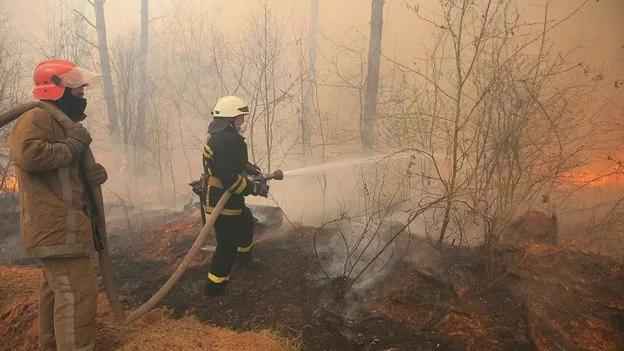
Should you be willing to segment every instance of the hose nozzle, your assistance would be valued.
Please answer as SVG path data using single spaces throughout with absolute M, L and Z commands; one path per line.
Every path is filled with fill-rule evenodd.
M 264 175 L 264 178 L 267 180 L 283 180 L 284 176 L 283 171 L 278 169 L 278 170 L 266 175 Z

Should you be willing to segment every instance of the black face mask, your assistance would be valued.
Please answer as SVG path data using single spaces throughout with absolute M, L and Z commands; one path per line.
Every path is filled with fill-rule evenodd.
M 72 94 L 70 89 L 66 88 L 63 95 L 60 99 L 56 101 L 57 106 L 71 119 L 75 122 L 79 122 L 85 119 L 87 117 L 84 113 L 87 105 L 87 101 L 85 98 L 76 96 Z

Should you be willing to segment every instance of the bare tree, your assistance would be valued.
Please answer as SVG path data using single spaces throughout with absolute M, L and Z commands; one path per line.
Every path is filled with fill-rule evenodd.
M 94 45 L 84 36 L 84 22 L 80 17 L 76 15 L 76 9 L 72 10 L 72 4 L 65 1 L 54 1 L 53 8 L 49 9 L 50 15 L 48 19 L 46 35 L 47 35 L 46 41 L 41 48 L 45 57 L 56 58 L 66 58 L 79 65 L 83 65 L 90 52 L 90 45 Z
M 303 96 L 300 119 L 300 125 L 303 150 L 304 154 L 309 152 L 311 141 L 311 120 L 314 116 L 314 112 L 316 104 L 314 103 L 316 87 L 315 89 L 318 40 L 320 28 L 319 17 L 319 0 L 310 0 L 311 7 L 307 32 L 307 37 L 306 44 L 308 53 L 307 58 L 307 76 L 305 80 L 302 73 L 302 92 Z
M 565 56 L 553 51 L 548 40 L 548 33 L 562 22 L 550 20 L 546 9 L 541 27 L 536 29 L 535 23 L 525 24 L 513 8 L 512 1 L 477 1 L 440 1 L 440 18 L 424 17 L 416 6 L 412 8 L 420 19 L 430 24 L 438 34 L 430 55 L 421 64 L 405 65 L 387 58 L 404 77 L 416 85 L 411 96 L 398 94 L 392 109 L 395 117 L 384 122 L 393 125 L 400 122 L 406 128 L 392 128 L 388 130 L 407 135 L 393 138 L 405 141 L 427 167 L 418 170 L 413 174 L 433 182 L 422 190 L 426 193 L 436 194 L 445 199 L 428 214 L 427 231 L 440 246 L 445 242 L 461 242 L 469 232 L 481 233 L 471 240 L 480 240 L 490 246 L 495 245 L 519 211 L 539 196 L 551 192 L 554 183 L 563 172 L 575 166 L 584 146 L 577 141 L 585 136 L 588 117 L 575 110 L 574 101 L 588 91 L 589 85 L 569 84 L 579 65 L 568 63 Z
M 280 113 L 280 109 L 285 109 L 288 102 L 294 100 L 296 84 L 302 80 L 298 77 L 291 78 L 288 73 L 288 66 L 283 62 L 285 46 L 281 33 L 276 24 L 277 20 L 266 3 L 261 9 L 262 15 L 252 20 L 249 36 L 248 52 L 241 53 L 247 61 L 251 71 L 247 82 L 242 84 L 242 88 L 250 97 L 249 135 L 251 159 L 256 163 L 262 163 L 267 172 L 271 170 L 272 162 L 275 158 L 276 145 L 281 146 L 285 139 L 278 136 L 281 131 L 285 131 L 286 128 L 276 128 Z
M 140 38 L 138 60 L 138 72 L 137 76 L 138 82 L 137 87 L 138 91 L 137 108 L 137 126 L 136 133 L 137 143 L 141 144 L 145 144 L 145 135 L 146 103 L 147 105 L 146 97 L 148 88 L 147 69 L 148 50 L 149 40 L 149 4 L 148 0 L 141 0 L 141 22 Z
M 368 60 L 368 70 L 366 88 L 366 93 L 364 103 L 364 112 L 361 123 L 361 137 L 362 145 L 369 149 L 373 147 L 375 140 L 376 130 L 375 126 L 377 111 L 377 98 L 379 82 L 381 49 L 381 45 L 383 22 L 383 14 L 384 0 L 372 0 L 371 13 L 371 23 L 369 47 Z
M 97 32 L 99 56 L 103 82 L 104 95 L 109 123 L 109 130 L 112 136 L 119 137 L 119 122 L 117 118 L 117 107 L 110 62 L 104 6 L 106 0 L 94 0 L 90 3 L 94 6 L 96 20 L 94 25 L 91 21 L 91 26 L 95 28 Z
M 4 14 L 0 13 L 0 110 L 6 110 L 17 103 L 25 97 L 21 88 L 21 76 L 23 69 L 22 49 L 18 41 L 12 38 L 12 30 L 7 19 Z M 4 144 L 10 128 L 4 128 L 0 130 L 0 145 Z
M 361 143 L 361 133 L 351 131 L 358 128 L 353 126 L 353 122 L 361 125 L 365 111 L 365 83 L 367 66 L 365 56 L 365 50 L 358 47 L 354 48 L 344 43 L 332 40 L 331 38 L 323 37 L 333 45 L 333 50 L 334 54 L 329 64 L 332 74 L 328 80 L 316 82 L 319 89 L 334 89 L 339 92 L 350 91 L 357 99 L 356 113 L 359 113 L 359 120 L 353 121 L 351 119 L 341 120 L 339 115 L 332 119 L 336 122 L 332 125 L 328 125 L 327 131 L 323 143 L 323 147 L 348 142 L 357 142 Z
M 188 8 L 180 7 L 171 17 L 166 20 L 168 30 L 154 37 L 154 46 L 159 45 L 158 51 L 162 53 L 155 58 L 161 67 L 168 67 L 160 72 L 154 72 L 154 79 L 162 81 L 168 88 L 162 93 L 167 93 L 167 100 L 177 101 L 180 111 L 195 119 L 205 119 L 209 117 L 211 109 L 219 96 L 233 94 L 249 93 L 243 85 L 248 79 L 248 64 L 245 56 L 239 53 L 235 43 L 228 43 L 224 36 L 205 14 L 188 13 Z M 196 45 L 199 41 L 203 45 Z
M 136 45 L 135 38 L 131 36 L 130 38 L 118 38 L 113 44 L 111 52 L 111 75 L 116 83 L 116 91 L 118 95 L 115 96 L 117 113 L 118 131 L 120 140 L 124 146 L 126 155 L 129 155 L 131 145 L 137 145 L 138 125 L 137 111 L 139 106 L 138 102 L 141 89 L 137 86 L 141 84 L 137 78 L 140 67 L 140 55 L 138 46 Z

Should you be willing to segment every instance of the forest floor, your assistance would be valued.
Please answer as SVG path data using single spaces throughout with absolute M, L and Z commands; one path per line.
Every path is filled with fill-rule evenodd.
M 196 259 L 183 277 L 156 310 L 131 327 L 122 327 L 113 322 L 106 301 L 101 297 L 98 322 L 98 344 L 105 350 L 158 350 L 173 349 L 198 350 L 444 350 L 623 350 L 624 343 L 624 267 L 613 259 L 570 248 L 536 244 L 502 250 L 486 256 L 477 248 L 449 248 L 434 250 L 425 240 L 413 239 L 411 245 L 434 252 L 434 264 L 424 267 L 415 260 L 400 258 L 391 262 L 387 274 L 364 287 L 351 289 L 350 281 L 340 277 L 326 277 L 319 263 L 325 253 L 314 250 L 315 245 L 330 241 L 335 232 L 309 227 L 292 227 L 285 223 L 280 227 L 264 227 L 257 233 L 256 262 L 251 268 L 235 267 L 225 297 L 204 297 L 202 291 L 208 272 L 209 252 Z M 117 287 L 128 311 L 144 302 L 163 284 L 190 247 L 200 228 L 199 217 L 195 208 L 177 213 L 158 212 L 147 215 L 141 234 L 131 233 L 121 222 L 110 226 L 110 240 Z M 36 337 L 37 293 L 40 275 L 33 261 L 17 260 L 0 267 L 0 350 L 35 350 Z M 0 238 L 0 246 L 13 241 Z

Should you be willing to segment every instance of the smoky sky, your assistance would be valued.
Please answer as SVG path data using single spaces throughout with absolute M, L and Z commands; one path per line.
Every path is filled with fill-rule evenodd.
M 571 61 L 581 63 L 604 78 L 604 94 L 612 96 L 614 101 L 624 101 L 624 87 L 615 90 L 616 82 L 624 79 L 624 0 L 530 0 L 517 2 L 518 10 L 526 22 L 538 22 L 543 20 L 545 6 L 548 5 L 548 18 L 553 21 L 564 18 L 580 5 L 585 4 L 581 10 L 551 33 L 550 37 L 554 50 L 568 55 Z M 311 3 L 307 0 L 187 0 L 151 0 L 150 5 L 150 25 L 155 36 L 168 31 L 168 19 L 183 21 L 189 16 L 200 17 L 218 28 L 233 41 L 240 40 L 252 17 L 260 13 L 263 3 L 269 6 L 287 43 L 293 43 L 304 37 Z M 41 58 L 46 36 L 52 21 L 62 15 L 71 17 L 75 8 L 93 18 L 91 7 L 85 0 L 30 0 L 18 2 L 1 1 L 0 10 L 12 26 L 15 36 L 22 44 L 25 60 L 33 64 Z M 418 5 L 423 13 L 436 18 L 435 9 L 440 7 L 435 1 L 402 0 L 387 0 L 384 12 L 383 54 L 408 64 L 425 55 L 429 49 L 432 36 L 431 26 L 415 16 L 413 12 L 407 10 L 408 5 Z M 336 1 L 320 0 L 321 60 L 335 54 L 335 45 L 347 45 L 364 52 L 367 46 L 370 16 L 370 0 L 346 0 Z M 137 33 L 140 19 L 140 0 L 109 0 L 105 7 L 110 41 Z M 87 25 L 84 36 L 93 38 L 95 34 Z

